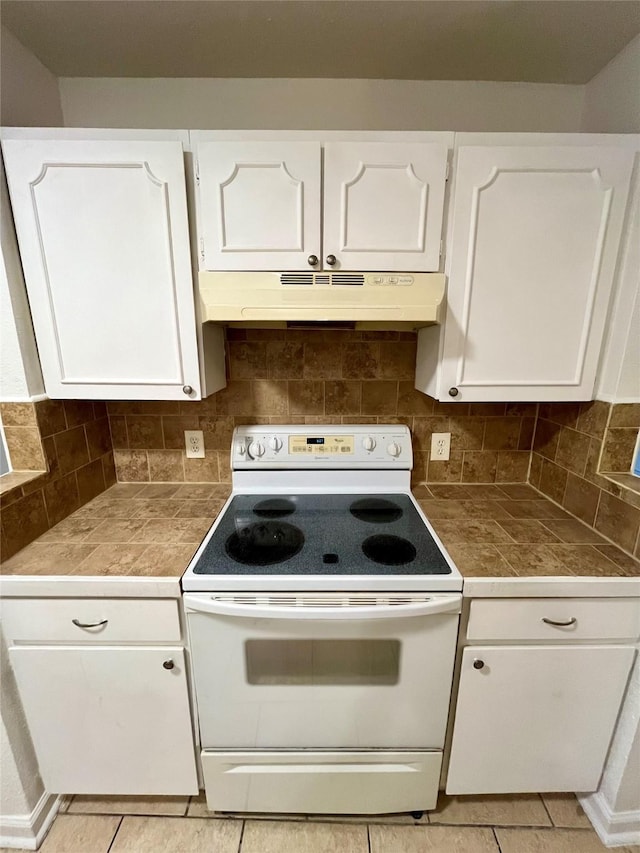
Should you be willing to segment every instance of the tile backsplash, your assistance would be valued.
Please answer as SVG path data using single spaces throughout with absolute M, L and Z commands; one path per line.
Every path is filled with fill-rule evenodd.
M 441 404 L 414 389 L 416 338 L 414 333 L 296 330 L 228 330 L 229 383 L 225 389 L 200 402 L 108 403 L 108 410 L 118 479 L 124 481 L 189 481 L 230 482 L 229 455 L 233 426 L 248 423 L 352 423 L 401 422 L 411 427 L 414 445 L 414 482 L 526 482 L 537 408 L 535 404 Z M 429 452 L 432 432 L 452 432 L 452 452 L 449 462 L 430 461 Z M 202 429 L 206 452 L 205 459 L 187 459 L 184 450 L 184 429 Z
M 103 402 L 46 400 L 34 403 L 0 403 L 0 409 L 13 470 L 41 472 L 30 481 L 2 493 L 1 543 L 2 558 L 6 559 L 116 481 L 111 440 L 106 406 Z

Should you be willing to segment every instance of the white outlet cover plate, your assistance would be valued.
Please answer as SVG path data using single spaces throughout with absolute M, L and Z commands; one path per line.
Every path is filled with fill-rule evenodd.
M 185 430 L 185 445 L 187 458 L 205 458 L 205 453 L 203 431 L 201 430 Z
M 431 451 L 430 456 L 431 460 L 448 461 L 450 457 L 450 451 L 451 433 L 432 433 L 431 444 Z

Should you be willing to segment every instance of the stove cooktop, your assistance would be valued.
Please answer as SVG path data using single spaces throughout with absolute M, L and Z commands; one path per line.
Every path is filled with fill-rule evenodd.
M 449 575 L 451 569 L 410 498 L 404 494 L 265 494 L 259 495 L 239 494 L 232 499 L 192 570 L 195 575 L 414 575 Z

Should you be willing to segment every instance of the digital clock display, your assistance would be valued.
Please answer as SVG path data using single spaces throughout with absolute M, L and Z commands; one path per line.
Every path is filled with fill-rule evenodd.
M 354 453 L 354 445 L 355 439 L 353 435 L 325 436 L 311 436 L 298 435 L 289 437 L 289 452 L 292 454 L 308 454 L 319 457 L 343 457 Z
M 325 441 L 324 437 L 306 437 L 306 441 L 307 445 L 324 445 Z

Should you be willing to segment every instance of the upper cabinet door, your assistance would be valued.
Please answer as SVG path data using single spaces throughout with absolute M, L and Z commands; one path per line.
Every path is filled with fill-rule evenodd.
M 448 303 L 439 398 L 462 401 L 513 400 L 586 400 L 592 397 L 604 326 L 612 288 L 634 156 L 633 150 L 602 147 L 466 147 L 458 149 L 452 235 L 447 251 L 449 263 Z
M 320 144 L 313 142 L 214 141 L 197 143 L 199 193 L 200 267 L 207 270 L 258 270 L 317 269 L 320 265 L 309 264 L 308 259 L 313 255 L 320 259 L 321 163 Z
M 14 217 L 46 391 L 53 398 L 136 399 L 198 399 L 201 395 L 182 143 L 175 141 L 151 141 L 35 139 L 7 139 L 3 146 Z
M 447 145 L 412 143 L 373 143 L 347 142 L 325 145 L 324 180 L 324 256 L 336 256 L 335 269 L 409 271 L 438 271 L 439 265 L 447 165 Z

